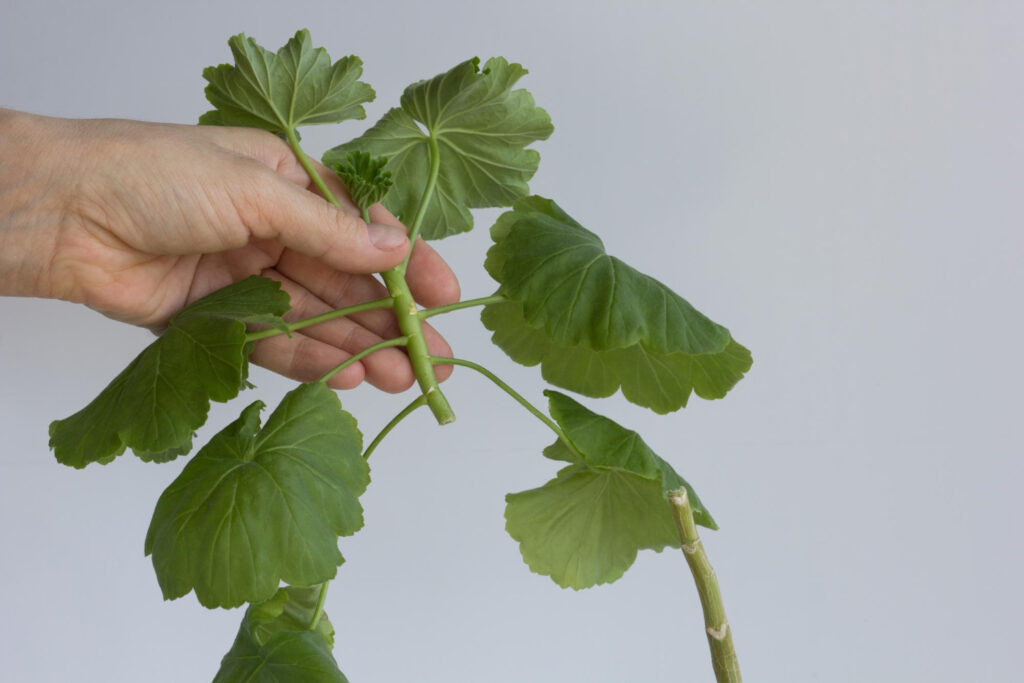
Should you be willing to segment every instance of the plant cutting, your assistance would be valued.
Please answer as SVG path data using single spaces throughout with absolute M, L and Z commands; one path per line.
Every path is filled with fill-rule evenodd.
M 273 280 L 252 276 L 193 302 L 170 319 L 166 330 L 82 410 L 50 425 L 50 444 L 59 462 L 76 467 L 110 463 L 129 449 L 145 461 L 164 463 L 189 454 L 212 401 L 230 402 L 248 385 L 249 355 L 259 341 L 364 311 L 390 311 L 400 335 L 376 343 L 286 394 L 264 420 L 264 402 L 255 401 L 197 451 L 157 501 L 145 543 L 165 599 L 194 596 L 209 609 L 247 606 L 237 638 L 223 659 L 214 681 L 346 681 L 332 652 L 334 632 L 324 610 L 328 587 L 344 560 L 337 543 L 364 526 L 360 497 L 370 483 L 370 457 L 407 415 L 425 406 L 442 426 L 456 417 L 434 373 L 439 365 L 458 365 L 479 373 L 552 431 L 553 441 L 541 453 L 562 466 L 550 482 L 506 496 L 506 527 L 530 569 L 564 588 L 583 589 L 618 580 L 642 550 L 682 549 L 702 600 L 714 668 L 719 681 L 740 681 L 732 637 L 716 582 L 695 527 L 718 528 L 694 489 L 635 433 L 559 390 L 546 390 L 546 406 L 535 404 L 490 370 L 467 358 L 433 356 L 425 343 L 423 321 L 475 306 L 494 343 L 517 363 L 537 367 L 550 385 L 594 399 L 621 393 L 627 400 L 663 415 L 683 408 L 694 394 L 705 399 L 723 398 L 751 367 L 751 355 L 732 335 L 662 283 L 606 253 L 603 242 L 551 199 L 530 194 L 528 183 L 538 168 L 539 154 L 530 147 L 554 131 L 549 116 L 517 82 L 527 73 L 523 67 L 496 56 L 482 64 L 475 57 L 405 89 L 399 103 L 364 133 L 327 151 L 321 161 L 338 176 L 367 223 L 371 205 L 381 202 L 408 226 L 411 239 L 437 240 L 473 229 L 472 208 L 508 207 L 493 225 L 484 267 L 497 284 L 496 292 L 426 310 L 417 306 L 405 278 L 409 260 L 381 274 L 388 296 L 288 323 L 289 298 Z M 375 98 L 356 56 L 334 61 L 302 30 L 274 53 L 241 34 L 228 40 L 235 61 L 204 70 L 207 97 L 214 108 L 199 118 L 201 125 L 258 127 L 284 138 L 326 202 L 342 205 L 301 146 L 301 127 L 365 118 L 364 104 Z M 368 443 L 328 381 L 351 364 L 384 348 L 404 348 L 417 380 L 415 395 Z

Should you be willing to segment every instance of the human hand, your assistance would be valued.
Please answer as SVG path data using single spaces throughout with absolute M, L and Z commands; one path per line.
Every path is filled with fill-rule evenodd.
M 363 222 L 353 204 L 341 211 L 320 198 L 287 144 L 271 134 L 253 129 L 167 125 L 119 120 L 62 120 L 0 110 L 0 269 L 0 294 L 57 298 L 85 304 L 109 317 L 158 330 L 182 307 L 212 291 L 255 273 L 278 280 L 291 298 L 290 320 L 306 318 L 339 308 L 387 296 L 385 288 L 371 275 L 401 263 L 410 246 L 403 226 L 381 206 L 371 208 L 371 225 Z M 365 347 L 400 334 L 390 310 L 362 312 L 257 343 L 252 361 L 297 380 L 310 381 Z M 416 300 L 427 307 L 458 301 L 460 289 L 452 272 L 430 245 L 417 241 L 406 277 Z M 403 391 L 415 381 L 405 353 L 397 349 L 383 349 L 350 366 L 329 381 L 333 388 L 350 388 L 365 379 L 385 391 Z M 431 327 L 423 328 L 432 355 L 451 355 L 449 346 Z M 344 202 L 347 196 L 338 178 L 324 167 L 316 165 L 333 193 Z M 438 379 L 444 379 L 452 368 L 437 366 Z

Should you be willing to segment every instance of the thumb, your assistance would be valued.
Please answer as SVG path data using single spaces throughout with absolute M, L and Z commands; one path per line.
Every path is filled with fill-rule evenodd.
M 405 228 L 377 223 L 367 224 L 358 217 L 344 211 L 269 169 L 260 178 L 252 194 L 244 204 L 238 205 L 240 217 L 254 238 L 276 240 L 286 247 L 315 258 L 340 271 L 352 273 L 371 273 L 383 271 L 401 263 L 410 247 Z

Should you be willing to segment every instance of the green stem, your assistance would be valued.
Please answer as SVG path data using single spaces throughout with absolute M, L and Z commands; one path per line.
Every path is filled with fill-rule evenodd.
M 400 331 L 404 336 L 414 373 L 432 411 L 439 424 L 446 424 L 454 421 L 455 415 L 440 389 L 429 360 L 429 353 L 416 305 L 405 279 L 405 274 L 412 248 L 410 248 L 404 262 L 381 274 L 393 300 L 392 304 Z M 435 139 L 430 137 L 430 146 L 432 159 L 430 175 L 410 231 L 410 244 L 414 243 L 435 190 L 440 166 L 439 148 Z M 340 205 L 303 151 L 293 129 L 286 132 L 290 145 L 300 163 L 327 200 L 336 206 Z M 326 375 L 322 382 L 356 360 L 359 356 L 350 359 Z M 369 217 L 368 210 L 363 210 L 363 218 L 368 222 Z M 376 350 L 379 345 L 370 348 Z
M 582 459 L 582 455 L 560 427 L 552 420 L 491 371 L 481 365 L 462 359 L 443 357 L 431 357 L 431 362 L 435 364 L 446 364 L 462 366 L 472 369 L 485 376 L 514 399 L 528 411 L 548 426 L 572 453 Z
M 708 559 L 697 531 L 686 489 L 681 488 L 669 493 L 668 500 L 672 507 L 683 552 L 694 579 L 704 614 L 705 629 L 712 657 L 713 667 L 717 683 L 741 683 L 742 679 L 732 637 L 732 630 L 727 620 L 717 577 Z
M 342 317 L 364 311 L 391 307 L 394 301 L 390 296 L 381 299 L 334 310 L 329 312 L 291 323 L 287 325 L 288 333 L 337 318 Z M 247 334 L 245 340 L 250 342 L 272 337 L 286 333 L 281 329 L 268 329 Z
M 325 581 L 321 585 L 316 605 L 308 630 L 312 631 L 317 628 L 324 612 L 325 603 L 328 591 L 329 581 Z
M 340 203 L 326 185 L 323 179 L 314 167 L 311 161 L 302 149 L 297 136 L 294 130 L 289 128 L 286 132 L 288 142 L 300 164 L 304 169 L 314 184 L 322 194 L 327 201 L 336 206 L 341 207 Z
M 320 383 L 325 383 L 342 370 L 372 353 L 381 349 L 392 347 L 406 345 L 409 340 L 404 336 L 383 341 L 366 348 L 341 363 L 333 368 L 317 381 Z
M 507 298 L 502 295 L 493 295 L 491 296 L 462 301 L 447 305 L 421 310 L 419 313 L 420 320 L 424 320 L 433 316 L 446 313 L 453 311 L 476 306 L 495 304 L 507 301 Z
M 364 459 L 368 459 L 372 453 L 389 433 L 406 417 L 418 408 L 428 403 L 425 395 L 421 394 L 408 405 L 393 418 L 377 435 L 366 449 L 363 454 Z
M 436 138 L 432 133 L 428 139 L 431 164 L 428 180 L 421 198 L 409 232 L 410 245 L 414 245 L 420 231 L 435 190 L 439 175 L 441 157 L 438 143 Z M 401 266 L 403 274 L 407 268 L 412 251 L 410 247 L 410 252 Z

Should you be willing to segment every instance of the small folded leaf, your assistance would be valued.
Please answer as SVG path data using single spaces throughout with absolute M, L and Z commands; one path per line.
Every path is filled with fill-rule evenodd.
M 591 411 L 565 395 L 547 390 L 552 416 L 573 444 L 572 450 L 559 440 L 544 450 L 547 457 L 572 463 L 544 486 L 506 496 L 506 531 L 519 542 L 523 559 L 534 572 L 550 576 L 559 586 L 580 589 L 618 580 L 633 563 L 639 550 L 679 547 L 679 539 L 666 493 L 684 486 L 688 491 L 697 523 L 716 530 L 717 525 L 691 486 L 664 460 L 655 454 L 635 432 Z
M 750 352 L 733 340 L 728 330 L 707 318 L 663 284 L 606 254 L 602 241 L 571 218 L 552 201 L 534 196 L 517 201 L 513 210 L 502 215 L 491 230 L 495 244 L 490 248 L 485 265 L 509 302 L 487 306 L 482 313 L 483 324 L 494 333 L 492 340 L 515 360 L 526 365 L 541 364 L 544 378 L 552 384 L 594 397 L 609 396 L 621 387 L 626 399 L 664 414 L 685 406 L 692 391 L 704 398 L 721 398 L 740 380 L 751 364 Z
M 254 641 L 261 646 L 278 633 L 288 631 L 302 631 L 307 630 L 312 621 L 320 592 L 320 586 L 303 587 L 287 586 L 282 588 L 268 601 L 252 605 L 248 608 L 243 624 L 250 632 Z M 322 614 L 316 629 L 329 645 L 333 648 L 335 631 L 326 614 Z
M 198 452 L 159 499 L 146 539 L 145 553 L 151 556 L 165 599 L 176 599 L 194 589 L 201 604 L 208 607 L 231 607 L 269 599 L 281 581 L 305 587 L 332 579 L 343 559 L 337 545 L 338 537 L 354 534 L 364 523 L 359 498 L 369 483 L 369 469 L 361 454 L 361 436 L 354 419 L 343 410 L 336 394 L 321 383 L 303 385 L 288 393 L 260 430 L 261 401 L 247 407 L 240 418 L 216 435 Z
M 246 612 L 233 645 L 223 659 L 214 683 L 347 683 L 332 654 L 334 631 L 326 616 L 322 616 L 315 630 L 308 630 L 316 604 L 318 588 L 283 587 L 269 600 L 263 603 L 251 605 Z
M 473 221 L 468 209 L 511 205 L 514 200 L 529 193 L 528 182 L 537 169 L 540 154 L 525 147 L 549 136 L 553 130 L 548 114 L 536 105 L 527 90 L 511 90 L 517 81 L 528 72 L 521 66 L 499 57 L 489 59 L 481 71 L 477 57 L 462 63 L 447 72 L 407 87 L 401 99 L 401 108 L 394 108 L 360 138 L 328 151 L 322 159 L 328 167 L 341 162 L 349 151 L 358 150 L 389 158 L 388 167 L 396 184 L 383 203 L 407 224 L 413 222 L 434 160 L 440 165 L 435 195 L 425 212 L 421 233 L 425 239 L 437 239 L 472 229 Z
M 349 194 L 356 206 L 365 211 L 372 205 L 381 201 L 386 195 L 393 184 L 390 171 L 384 170 L 387 163 L 386 157 L 372 157 L 367 152 L 351 151 L 345 155 L 343 162 L 336 163 L 330 168 L 337 173 L 344 183 Z
M 200 117 L 200 124 L 254 127 L 282 135 L 302 125 L 340 122 L 344 120 L 365 118 L 365 111 L 361 105 L 374 99 L 375 93 L 369 85 L 358 80 L 362 73 L 362 62 L 358 57 L 348 56 L 333 63 L 325 49 L 313 47 L 309 32 L 304 29 L 299 31 L 275 55 L 242 33 L 228 39 L 235 61 L 234 65 L 224 64 L 204 69 L 203 76 L 209 83 L 205 91 L 207 99 L 216 108 Z
M 94 400 L 76 414 L 50 424 L 50 445 L 60 463 L 81 468 L 93 462 L 108 463 L 130 446 L 142 459 L 163 462 L 189 451 L 193 432 L 205 423 L 211 400 L 225 402 L 235 397 L 246 382 L 250 345 L 245 344 L 246 323 L 268 324 L 287 329 L 281 317 L 289 308 L 288 297 L 275 281 L 254 276 L 199 299 L 170 319 L 167 330 L 128 365 Z

